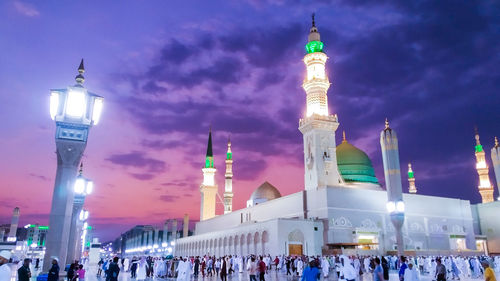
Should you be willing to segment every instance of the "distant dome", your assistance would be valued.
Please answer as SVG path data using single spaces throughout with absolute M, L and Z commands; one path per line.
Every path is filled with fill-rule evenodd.
M 371 160 L 369 158 L 366 153 L 354 146 L 349 143 L 344 139 L 341 144 L 337 146 L 336 151 L 338 168 L 341 175 L 346 183 L 371 183 L 379 185 L 378 180 L 375 175 Z
M 268 182 L 267 181 L 261 185 L 254 191 L 250 197 L 249 201 L 253 201 L 258 202 L 258 203 L 275 199 L 281 197 L 281 195 L 277 188 Z

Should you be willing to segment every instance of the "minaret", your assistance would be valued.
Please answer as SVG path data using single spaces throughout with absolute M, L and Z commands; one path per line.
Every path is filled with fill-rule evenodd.
M 306 66 L 307 74 L 304 80 L 303 85 L 306 95 L 306 100 L 307 108 L 305 117 L 299 120 L 299 129 L 303 135 L 304 151 L 305 177 L 305 190 L 321 188 L 341 184 L 343 181 L 338 171 L 336 153 L 335 132 L 339 125 L 338 120 L 336 115 L 330 115 L 328 111 L 327 92 L 330 86 L 329 80 L 325 71 L 325 65 L 328 58 L 323 51 L 324 44 L 320 41 L 320 35 L 316 27 L 313 14 L 311 27 L 306 46 L 307 53 L 303 60 Z
M 496 179 L 497 187 L 499 190 L 499 201 L 500 199 L 500 146 L 497 137 L 495 137 L 495 144 L 493 148 L 491 150 L 491 155 L 494 171 Z
M 17 230 L 19 222 L 20 213 L 20 209 L 17 207 L 15 207 L 13 211 L 13 213 L 11 221 L 9 234 L 7 240 L 7 241 L 11 242 L 15 242 L 17 239 Z
M 215 182 L 215 176 L 216 170 L 214 165 L 214 161 L 212 149 L 212 145 L 211 128 L 209 134 L 207 150 L 204 169 L 202 169 L 203 173 L 203 182 L 200 188 L 201 196 L 201 200 L 200 221 L 201 221 L 215 217 L 216 200 L 217 192 L 218 188 Z
M 398 256 L 403 255 L 404 251 L 402 228 L 404 221 L 404 204 L 402 194 L 402 188 L 399 157 L 397 133 L 389 127 L 389 123 L 386 118 L 385 127 L 381 132 L 380 139 L 383 161 L 386 188 L 388 197 L 387 210 L 389 212 L 391 220 L 394 226 L 397 246 Z
M 164 224 L 163 231 L 163 237 L 162 241 L 163 243 L 167 243 L 168 241 L 169 223 L 171 221 L 168 219 L 167 219 Z
M 414 173 L 412 169 L 411 163 L 409 163 L 408 166 L 408 175 L 409 189 L 409 193 L 415 194 L 417 193 L 417 189 L 415 185 L 415 180 Z
M 226 162 L 225 182 L 224 203 L 224 214 L 226 214 L 232 212 L 232 201 L 233 197 L 232 184 L 232 176 L 233 178 L 232 165 L 233 161 L 232 159 L 231 142 L 232 141 L 228 140 L 226 157 L 225 164 Z
M 172 236 L 171 240 L 174 240 L 174 242 L 177 238 L 178 224 L 177 219 L 173 219 L 172 222 Z
M 182 237 L 184 238 L 188 236 L 189 232 L 189 215 L 187 214 L 185 214 L 183 220 L 183 235 Z
M 475 139 L 476 139 L 475 153 L 476 159 L 476 169 L 478 173 L 479 177 L 479 187 L 478 185 L 479 192 L 482 198 L 482 203 L 488 203 L 494 201 L 493 194 L 494 192 L 493 187 L 490 182 L 489 175 L 489 169 L 486 163 L 485 158 L 485 153 L 479 139 L 479 135 L 476 129 Z

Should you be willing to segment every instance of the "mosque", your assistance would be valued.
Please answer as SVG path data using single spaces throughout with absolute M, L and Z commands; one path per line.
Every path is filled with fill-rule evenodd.
M 181 238 L 176 241 L 175 254 L 180 256 L 269 254 L 273 255 L 316 255 L 336 253 L 380 254 L 399 250 L 409 254 L 466 254 L 500 253 L 500 224 L 495 216 L 500 212 L 500 202 L 493 199 L 493 186 L 490 182 L 483 148 L 477 134 L 475 151 L 480 182 L 478 188 L 484 203 L 474 205 L 466 200 L 418 194 L 411 165 L 408 165 L 409 192 L 403 194 L 396 132 L 386 123 L 381 133 L 381 140 L 386 188 L 382 188 L 376 176 L 370 159 L 367 154 L 347 141 L 344 133 L 342 142 L 336 146 L 335 134 L 339 124 L 336 114 L 329 114 L 327 95 L 330 84 L 325 68 L 327 56 L 313 17 L 304 59 L 307 72 L 303 85 L 306 95 L 307 113 L 299 122 L 299 129 L 303 135 L 304 151 L 304 190 L 283 197 L 277 187 L 266 181 L 255 190 L 247 201 L 247 207 L 239 210 L 232 210 L 233 184 L 231 141 L 227 144 L 224 197 L 224 214 L 216 215 L 216 199 L 218 195 L 218 187 L 215 181 L 216 170 L 213 159 L 211 131 L 209 135 L 205 164 L 203 170 L 203 181 L 200 187 L 201 196 L 200 217 L 193 236 Z M 500 184 L 500 147 L 497 140 L 491 154 L 498 184 Z M 393 220 L 392 212 L 399 214 L 399 227 Z

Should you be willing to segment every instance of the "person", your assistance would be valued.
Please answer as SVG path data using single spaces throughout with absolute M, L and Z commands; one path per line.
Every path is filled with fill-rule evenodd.
M 379 258 L 377 256 L 374 260 L 375 264 L 375 268 L 373 271 L 373 281 L 381 281 L 385 280 L 383 269 L 382 265 L 381 267 L 381 262 Z
M 18 280 L 21 281 L 30 281 L 31 276 L 31 272 L 29 267 L 30 265 L 31 260 L 27 258 L 25 259 L 24 260 L 23 264 L 18 270 Z
M 217 276 L 219 276 L 220 266 L 221 268 L 221 263 L 220 259 L 217 259 L 215 262 L 216 277 Z
M 409 263 L 408 266 L 408 267 L 405 271 L 404 276 L 404 280 L 407 281 L 419 281 L 419 274 L 415 267 L 414 268 L 413 263 Z
M 496 281 L 495 275 L 489 264 L 490 263 L 486 260 L 483 260 L 481 263 L 484 269 L 484 275 L 485 281 Z
M 303 263 L 302 258 L 297 258 L 297 274 L 298 276 L 302 276 L 302 275 L 304 268 L 304 261 Z
M 142 257 L 137 267 L 137 280 L 145 280 L 147 276 L 147 263 L 145 258 L 143 257 Z
M 257 266 L 255 262 L 255 258 L 256 257 L 252 256 L 249 263 L 248 262 L 247 269 L 249 273 L 249 280 L 252 281 L 257 281 L 256 276 L 257 270 Z
M 222 259 L 221 264 L 221 268 L 220 273 L 221 281 L 227 281 L 227 271 L 228 267 L 227 262 L 225 258 L 220 258 Z
M 132 264 L 130 269 L 131 273 L 131 278 L 136 278 L 137 275 L 136 274 L 138 263 L 136 259 L 135 261 L 135 257 L 132 261 Z
M 52 261 L 52 266 L 49 271 L 48 274 L 47 281 L 58 281 L 59 279 L 59 273 L 60 269 L 58 263 L 58 259 L 56 258 L 55 257 Z
M 100 277 L 102 273 L 102 266 L 104 262 L 102 258 L 101 258 L 99 262 L 98 263 L 98 267 L 97 276 Z
M 265 281 L 266 265 L 264 261 L 262 256 L 260 256 L 260 260 L 258 264 L 259 277 L 259 281 Z
M 441 263 L 441 259 L 440 258 L 436 258 L 436 264 L 435 277 L 437 281 L 446 281 L 446 270 L 445 266 Z
M 316 265 L 316 262 L 313 260 L 311 260 L 302 273 L 301 281 L 315 281 L 319 280 L 320 274 L 319 270 Z
M 114 256 L 113 261 L 109 266 L 107 275 L 108 277 L 107 281 L 117 281 L 120 270 L 118 263 L 119 258 Z
M 10 281 L 12 273 L 10 268 L 8 264 L 11 257 L 11 252 L 5 250 L 0 252 L 0 281 Z
M 321 264 L 321 265 L 323 276 L 326 279 L 328 277 L 329 271 L 329 263 L 326 257 L 323 257 Z
M 383 274 L 384 280 L 389 280 L 389 264 L 386 258 L 384 257 L 382 257 L 381 261 L 381 265 L 383 269 Z
M 84 269 L 82 264 L 81 264 L 79 265 L 78 266 L 78 270 L 76 271 L 78 278 L 79 281 L 84 281 L 85 279 L 85 273 L 86 273 L 85 269 Z
M 67 273 L 67 280 L 69 281 L 73 281 L 73 279 L 75 275 L 76 270 L 77 270 L 74 263 L 71 263 Z
M 194 277 L 198 277 L 200 264 L 200 260 L 199 260 L 198 256 L 197 256 L 194 261 Z
M 179 260 L 179 261 L 176 271 L 177 269 L 177 281 L 190 281 L 191 265 L 187 258 L 184 258 L 183 260 L 182 256 Z
M 402 281 L 404 281 L 404 277 L 405 271 L 408 267 L 406 263 L 406 258 L 403 256 L 401 256 L 400 259 L 401 263 L 399 271 L 399 279 Z
M 344 256 L 343 261 L 344 259 L 343 266 L 343 270 L 342 270 L 345 280 L 349 281 L 353 281 L 356 279 L 357 275 L 357 273 L 353 265 L 353 263 L 349 258 Z

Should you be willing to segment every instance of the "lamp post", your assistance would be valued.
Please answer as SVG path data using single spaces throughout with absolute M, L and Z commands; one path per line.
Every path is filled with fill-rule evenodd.
M 388 120 L 386 119 L 385 124 L 385 128 L 381 131 L 380 140 L 383 162 L 385 179 L 388 201 L 386 205 L 388 211 L 390 215 L 391 221 L 395 229 L 395 233 L 398 256 L 402 256 L 404 253 L 404 245 L 402 229 L 404 222 L 405 205 L 403 201 L 399 158 L 398 141 L 396 132 L 390 128 Z
M 79 217 L 80 225 L 82 225 L 83 226 L 78 229 L 77 235 L 81 235 L 80 238 L 82 239 L 76 239 L 77 241 L 77 246 L 75 251 L 78 256 L 81 257 L 85 249 L 86 238 L 89 228 L 87 220 L 88 220 L 89 216 L 89 212 L 86 210 L 81 210 Z
M 74 189 L 74 195 L 73 212 L 72 214 L 70 232 L 67 259 L 68 262 L 72 262 L 80 259 L 81 255 L 81 251 L 78 251 L 79 245 L 81 244 L 79 238 L 82 231 L 83 221 L 87 219 L 82 219 L 83 206 L 85 201 L 86 196 L 92 192 L 93 188 L 93 182 L 87 178 L 83 177 L 83 162 L 80 166 L 79 174 L 75 180 Z M 87 218 L 88 216 L 88 211 L 84 211 L 87 212 Z
M 67 253 L 70 235 L 74 196 L 74 186 L 79 164 L 87 143 L 90 127 L 98 124 L 103 105 L 103 98 L 88 91 L 83 85 L 84 64 L 82 59 L 78 69 L 79 74 L 75 78 L 77 84 L 61 89 L 52 89 L 50 96 L 50 114 L 56 125 L 56 132 L 55 136 L 57 160 L 57 168 L 49 222 L 49 230 L 47 234 L 44 262 L 44 272 L 49 270 L 52 258 L 58 258 L 61 266 L 66 264 Z

